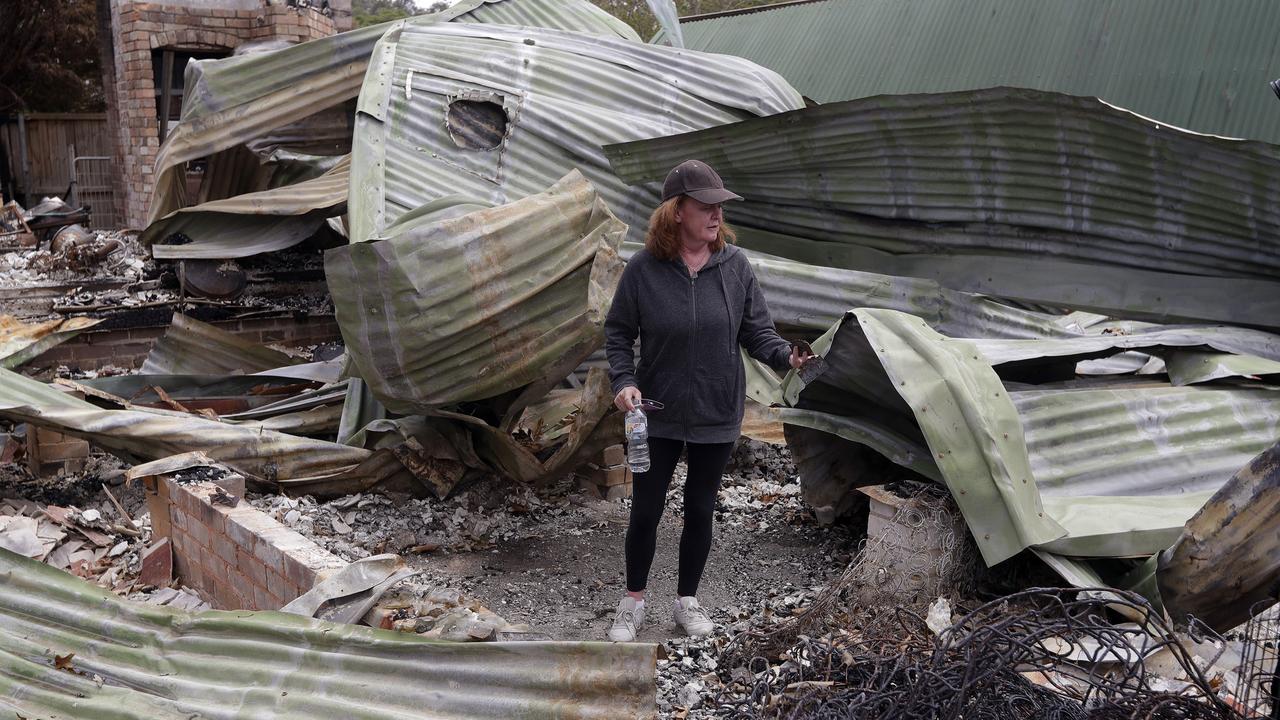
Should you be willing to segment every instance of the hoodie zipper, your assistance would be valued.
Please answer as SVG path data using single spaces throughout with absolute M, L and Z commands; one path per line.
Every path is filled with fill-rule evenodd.
M 693 385 L 696 381 L 694 372 L 696 363 L 696 345 L 697 311 L 695 282 L 698 275 L 696 271 L 689 274 L 690 298 L 691 305 L 690 322 L 690 337 L 688 357 L 689 361 L 687 377 L 689 381 L 687 385 L 689 391 L 685 401 L 684 424 L 684 435 L 687 439 L 690 435 L 690 424 L 689 420 L 690 410 L 693 403 Z

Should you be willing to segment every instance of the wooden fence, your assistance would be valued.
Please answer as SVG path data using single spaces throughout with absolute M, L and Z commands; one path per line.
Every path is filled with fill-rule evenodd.
M 111 157 L 113 152 L 105 113 L 72 114 L 68 113 L 32 113 L 14 116 L 0 116 L 0 141 L 4 151 L 0 159 L 7 164 L 0 174 L 0 179 L 8 179 L 4 192 L 15 196 L 27 207 L 47 195 L 55 195 L 66 198 L 72 179 L 72 162 L 74 157 Z M 114 214 L 114 207 L 95 207 L 94 215 Z M 104 198 L 106 204 L 114 204 L 114 199 Z

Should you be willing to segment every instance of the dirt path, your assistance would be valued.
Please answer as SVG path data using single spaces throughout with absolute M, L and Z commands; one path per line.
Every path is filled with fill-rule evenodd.
M 624 589 L 623 548 L 628 509 L 615 503 L 600 503 L 580 522 L 550 529 L 546 535 L 506 542 L 489 551 L 418 557 L 413 562 L 430 576 L 477 599 L 512 623 L 524 623 L 559 640 L 603 640 L 614 608 Z M 728 624 L 769 597 L 788 595 L 824 584 L 844 567 L 855 543 L 847 528 L 820 528 L 800 512 L 788 521 L 771 522 L 762 530 L 757 523 L 743 523 L 719 513 L 712 550 L 698 596 L 718 623 Z M 682 633 L 672 622 L 670 605 L 674 597 L 680 524 L 678 498 L 672 498 L 662 520 L 649 591 L 649 622 L 638 639 L 657 643 Z

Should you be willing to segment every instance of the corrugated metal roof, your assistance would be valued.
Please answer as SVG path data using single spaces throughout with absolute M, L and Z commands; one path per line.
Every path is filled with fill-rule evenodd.
M 643 643 L 565 642 L 459 643 L 426 640 L 416 635 L 329 622 L 278 612 L 210 611 L 193 613 L 121 599 L 69 574 L 0 548 L 0 705 L 9 717 L 138 720 L 233 720 L 242 718 L 388 720 L 441 720 L 562 718 L 566 720 L 603 720 L 656 717 L 655 694 L 656 645 Z
M 544 192 L 510 204 L 408 229 L 388 237 L 332 249 L 325 256 L 325 269 L 350 360 L 383 406 L 399 414 L 416 413 L 447 405 L 496 397 L 534 382 L 557 382 L 602 340 L 602 320 L 623 266 L 616 252 L 626 230 L 580 173 L 575 170 Z
M 687 48 L 741 56 L 778 71 L 810 99 L 829 102 L 886 94 L 928 93 L 1002 86 L 1025 87 L 1100 98 L 1164 122 L 1203 132 L 1280 142 L 1280 105 L 1266 83 L 1280 74 L 1280 43 L 1276 43 L 1276 28 L 1280 26 L 1280 4 L 1269 0 L 828 0 L 782 6 L 776 9 L 707 18 L 681 24 Z
M 356 242 L 370 239 L 419 206 L 454 195 L 498 205 L 541 192 L 575 168 L 595 186 L 612 212 L 630 226 L 633 237 L 639 238 L 660 198 L 657 184 L 631 189 L 614 174 L 600 146 L 608 143 L 680 133 L 801 107 L 801 97 L 777 74 L 736 57 L 714 56 L 581 33 L 491 25 L 440 23 L 406 26 L 388 34 L 374 51 L 370 70 L 360 94 L 352 156 L 349 237 Z M 489 108 L 493 146 L 481 148 L 457 138 L 447 123 L 455 101 L 471 101 Z M 478 121 L 458 120 L 469 128 L 481 127 Z
M 0 368 L 14 368 L 36 357 L 51 348 L 98 324 L 101 320 L 85 317 L 77 317 L 32 323 L 25 323 L 12 315 L 0 315 Z
M 0 417 L 52 429 L 88 440 L 101 447 L 149 460 L 198 451 L 231 467 L 252 480 L 278 484 L 280 489 L 306 493 L 334 494 L 336 489 L 370 488 L 384 482 L 402 482 L 401 487 L 417 487 L 412 478 L 390 450 L 371 451 L 356 447 L 221 422 L 179 412 L 104 409 L 17 373 L 0 369 Z
M 139 371 L 144 374 L 201 375 L 222 375 L 251 374 L 296 365 L 299 361 L 283 352 L 245 339 L 209 324 L 188 317 L 175 312 L 165 333 L 153 346 Z
M 187 69 L 181 122 L 169 134 L 156 157 L 156 179 L 149 210 L 152 222 L 187 204 L 181 170 L 185 162 L 260 139 L 274 130 L 350 100 L 359 94 L 374 46 L 386 31 L 399 26 L 444 23 L 506 23 L 519 26 L 550 27 L 603 36 L 637 39 L 633 30 L 585 0 L 460 0 L 441 12 L 354 30 L 275 51 L 190 63 Z
M 1280 191 L 1280 149 L 1267 143 L 1217 138 L 1164 126 L 1097 100 L 1014 87 L 927 95 L 882 96 L 818 106 L 689 133 L 609 146 L 605 149 L 619 176 L 635 184 L 660 180 L 677 162 L 694 156 L 714 165 L 728 186 L 747 200 L 727 210 L 745 246 L 809 262 L 938 280 L 945 287 L 1034 302 L 1154 319 L 1182 318 L 1274 326 L 1280 316 L 1280 211 L 1273 199 Z
M 890 309 L 853 310 L 812 346 L 826 358 L 831 368 L 807 388 L 783 382 L 789 407 L 777 413 L 786 422 L 822 430 L 863 445 L 950 488 L 987 562 L 992 565 L 1030 546 L 1075 557 L 1124 556 L 1160 551 L 1177 537 L 1183 524 L 1230 475 L 1280 436 L 1280 391 L 1264 385 L 1172 387 L 1155 379 L 1100 385 L 1005 386 L 975 342 L 939 336 L 923 319 Z M 1039 346 L 1093 342 L 1092 338 L 1059 341 L 1015 340 L 1001 342 L 1004 356 L 1019 344 L 1034 352 Z

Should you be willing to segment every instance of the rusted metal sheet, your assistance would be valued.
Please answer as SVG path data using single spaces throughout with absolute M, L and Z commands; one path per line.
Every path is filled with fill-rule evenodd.
M 213 375 L 251 374 L 298 364 L 298 360 L 282 352 L 254 342 L 247 341 L 233 334 L 176 312 L 164 336 L 158 339 L 139 370 L 142 374 Z
M 627 228 L 611 214 L 592 186 L 576 170 L 544 192 L 507 205 L 405 230 L 385 239 L 345 246 L 326 252 L 326 273 L 350 358 L 360 376 L 383 405 L 397 413 L 421 412 L 459 402 L 489 399 L 533 383 L 558 382 L 602 341 L 603 316 L 623 267 L 616 251 Z
M 0 314 L 0 368 L 14 368 L 36 357 L 51 348 L 98 324 L 101 320 L 85 317 L 79 317 L 31 323 L 24 322 L 13 316 Z
M 1156 579 L 1166 611 L 1178 622 L 1191 615 L 1222 632 L 1247 622 L 1251 611 L 1275 603 L 1280 589 L 1280 442 L 1261 453 L 1232 476 L 1186 524 L 1178 539 L 1156 557 Z

